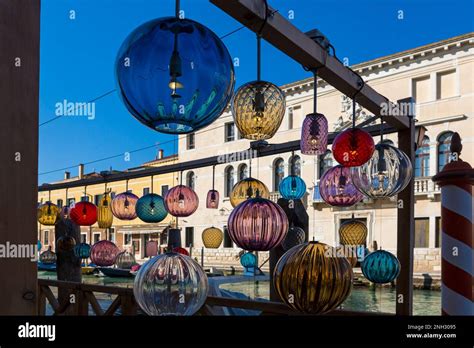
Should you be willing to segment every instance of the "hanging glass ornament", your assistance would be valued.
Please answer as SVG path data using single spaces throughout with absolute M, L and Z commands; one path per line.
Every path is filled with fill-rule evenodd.
M 111 209 L 114 216 L 121 220 L 132 220 L 137 217 L 136 210 L 136 204 L 139 198 L 134 194 L 130 192 L 124 192 L 115 196 L 111 204 Z
M 206 202 L 206 208 L 211 209 L 217 209 L 219 205 L 219 193 L 215 188 L 215 166 L 213 166 L 213 175 L 212 182 L 213 180 L 212 189 L 208 191 Z
M 362 222 L 356 219 L 352 219 L 342 223 L 339 229 L 339 233 L 340 243 L 343 245 L 348 245 L 352 246 L 361 245 L 365 245 L 367 237 L 368 231 L 366 225 Z
M 286 251 L 297 245 L 301 244 L 305 242 L 306 236 L 305 231 L 299 227 L 295 226 L 291 226 L 289 229 L 287 234 L 285 238 L 282 242 L 281 244 L 282 248 Z
M 353 167 L 360 166 L 367 162 L 371 157 L 374 151 L 375 145 L 372 136 L 364 130 L 357 128 L 350 128 L 338 134 L 334 140 L 332 147 L 333 155 L 334 159 L 344 167 Z
M 400 263 L 396 256 L 389 252 L 384 250 L 378 250 L 368 254 L 364 259 L 362 263 L 361 269 L 364 276 L 370 281 L 374 283 L 381 284 L 388 283 L 394 281 L 398 276 L 400 272 Z
M 52 264 L 56 263 L 57 259 L 57 257 L 55 253 L 51 250 L 51 246 L 49 246 L 47 250 L 40 254 L 39 259 L 40 262 L 44 264 Z
M 136 207 L 137 216 L 143 221 L 147 223 L 157 223 L 163 221 L 167 217 L 168 213 L 165 207 L 164 199 L 158 194 L 151 193 L 141 197 L 137 202 Z
M 240 261 L 241 265 L 245 268 L 253 268 L 257 267 L 257 256 L 250 252 L 246 252 L 240 257 Z
M 315 242 L 310 242 L 295 246 L 285 253 L 278 261 L 274 271 L 273 280 L 275 289 L 282 301 L 292 308 L 300 312 L 310 314 L 323 314 L 331 311 L 343 303 L 351 291 L 353 277 L 352 268 L 345 257 L 336 257 L 336 251 L 331 247 L 323 243 Z
M 180 247 L 174 247 L 172 251 L 176 253 L 178 253 L 184 255 L 189 256 L 189 252 L 184 248 Z
M 270 193 L 267 187 L 264 183 L 257 179 L 250 177 L 242 180 L 235 184 L 230 195 L 230 201 L 231 205 L 235 208 L 235 207 L 249 198 L 256 198 L 258 194 L 258 196 L 262 198 L 269 199 L 270 197 Z
M 66 235 L 58 238 L 56 242 L 56 249 L 59 253 L 59 251 L 64 252 L 68 252 L 72 250 L 76 246 L 76 242 L 74 238 L 71 236 Z
M 380 143 L 375 146 L 376 150 L 368 162 L 358 167 L 352 169 L 352 176 L 355 187 L 362 193 L 371 198 L 391 197 L 397 194 L 405 188 L 411 180 L 413 173 L 411 161 L 404 152 L 387 143 Z
M 109 192 L 105 191 L 103 195 L 99 201 L 97 209 L 97 213 L 98 217 L 97 216 L 98 227 L 101 228 L 111 228 L 113 223 L 113 215 L 111 207 L 111 201 L 112 201 L 110 197 Z
M 350 168 L 345 167 L 338 165 L 327 170 L 321 178 L 319 185 L 321 196 L 325 202 L 332 206 L 351 206 L 361 201 L 364 197 L 355 187 L 352 181 Z
M 137 264 L 135 257 L 133 254 L 127 251 L 122 251 L 124 252 L 120 252 L 116 257 L 115 262 L 118 268 L 125 269 L 131 269 L 131 267 L 135 264 Z
M 277 131 L 283 119 L 285 112 L 285 96 L 283 91 L 277 86 L 269 82 L 263 81 L 252 81 L 241 86 L 236 92 L 232 99 L 231 110 L 234 118 L 235 124 L 243 138 L 253 140 L 263 140 L 272 138 Z
M 103 240 L 98 242 L 97 242 L 92 246 L 91 251 L 90 258 L 92 262 L 96 265 L 101 267 L 112 266 L 115 262 L 116 257 L 120 252 L 119 248 L 112 242 L 107 240 Z
M 198 263 L 188 256 L 177 253 L 171 252 L 169 253 L 161 254 L 147 261 L 139 270 L 135 278 L 134 285 L 134 295 L 136 300 L 140 307 L 146 314 L 155 316 L 168 315 L 193 315 L 201 308 L 207 298 L 208 288 L 208 281 L 205 273 Z
M 229 235 L 234 242 L 242 249 L 250 251 L 267 251 L 280 244 L 287 234 L 289 225 L 287 216 L 281 207 L 272 201 L 259 197 L 249 199 L 238 205 L 231 213 L 228 220 L 228 227 Z
M 202 236 L 203 243 L 206 248 L 215 248 L 213 249 L 219 248 L 223 240 L 223 231 L 218 228 L 214 227 L 210 227 L 208 228 L 207 228 L 203 231 Z
M 85 201 L 80 201 L 82 202 L 75 203 L 74 207 L 70 209 L 69 214 L 71 220 L 75 223 L 80 226 L 90 226 L 97 222 L 97 207 L 92 203 Z
M 233 63 L 225 45 L 211 30 L 201 24 L 189 19 L 179 18 L 178 16 L 154 19 L 136 28 L 123 43 L 118 53 L 115 66 L 118 88 L 123 101 L 130 113 L 140 122 L 153 129 L 163 133 L 178 134 L 194 132 L 208 125 L 218 118 L 227 106 L 232 95 L 235 81 Z
M 77 258 L 82 259 L 86 259 L 90 257 L 91 251 L 91 247 L 89 244 L 85 243 L 80 243 L 74 247 L 74 253 Z
M 172 215 L 176 217 L 186 217 L 192 215 L 197 209 L 199 205 L 199 199 L 197 195 L 193 189 L 189 187 L 182 185 L 177 185 L 169 190 L 166 194 L 164 198 L 165 207 L 168 212 Z
M 314 76 L 313 97 L 313 113 L 307 114 L 302 124 L 300 146 L 301 153 L 307 155 L 321 155 L 325 153 L 327 149 L 328 137 L 328 122 L 326 118 L 323 114 L 317 112 L 317 69 L 313 69 Z
M 60 211 L 58 207 L 50 201 L 47 202 L 39 206 L 37 210 L 37 219 L 40 224 L 45 225 L 50 225 L 48 226 L 54 225 L 57 223 L 60 217 Z
M 304 181 L 299 176 L 295 175 L 289 175 L 283 179 L 280 183 L 279 187 L 279 191 L 282 197 L 289 200 L 297 200 L 302 198 L 306 192 L 306 185 Z

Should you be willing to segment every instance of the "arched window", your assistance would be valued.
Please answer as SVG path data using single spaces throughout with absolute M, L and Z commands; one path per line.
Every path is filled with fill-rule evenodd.
M 194 190 L 195 188 L 195 175 L 193 171 L 191 171 L 187 173 L 186 178 L 186 185 Z
M 324 173 L 330 168 L 333 166 L 333 159 L 332 152 L 329 150 L 327 150 L 325 154 L 321 155 L 319 158 L 319 178 L 321 178 Z
M 430 149 L 429 143 L 430 141 L 428 136 L 424 136 L 422 144 L 416 151 L 415 156 L 415 177 L 425 177 L 429 176 Z
M 281 158 L 279 158 L 274 161 L 273 170 L 273 176 L 274 188 L 273 186 L 274 191 L 278 191 L 279 189 L 279 185 L 282 180 L 284 176 L 284 160 Z
M 234 185 L 234 168 L 231 166 L 227 166 L 229 167 L 226 167 L 224 175 L 224 183 L 225 181 L 224 193 L 225 197 L 229 197 L 230 194 Z
M 441 134 L 438 138 L 438 156 L 437 160 L 438 164 L 438 171 L 439 173 L 448 162 L 449 164 L 450 150 L 451 138 L 453 134 L 452 132 L 446 132 Z
M 289 163 L 289 169 L 290 167 L 289 173 L 297 176 L 301 176 L 301 160 L 299 156 L 297 155 L 295 155 L 291 157 Z
M 238 179 L 239 181 L 245 179 L 246 177 L 247 179 L 249 174 L 248 172 L 248 168 L 247 164 L 240 164 L 238 168 Z

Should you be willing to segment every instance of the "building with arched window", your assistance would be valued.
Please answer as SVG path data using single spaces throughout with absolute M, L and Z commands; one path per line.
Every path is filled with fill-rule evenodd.
M 301 176 L 301 160 L 300 156 L 296 155 L 293 156 L 289 158 L 289 172 L 288 174 L 294 175 Z
M 195 174 L 193 171 L 191 171 L 186 174 L 186 185 L 194 190 L 195 188 L 196 175 Z
M 248 167 L 247 164 L 243 163 L 239 165 L 238 170 L 238 179 L 239 181 L 245 179 L 249 177 Z
M 450 131 L 446 131 L 441 134 L 438 138 L 437 164 L 438 171 L 439 173 L 448 162 L 449 164 L 450 156 L 450 150 L 451 138 L 453 134 L 454 133 Z
M 429 137 L 425 135 L 423 139 L 422 145 L 416 150 L 415 157 L 414 173 L 415 177 L 428 177 L 430 174 L 430 144 L 429 146 L 430 141 Z
M 285 175 L 285 164 L 283 159 L 281 158 L 277 158 L 273 163 L 273 191 L 278 191 L 280 183 L 283 179 Z
M 228 166 L 225 168 L 224 175 L 224 195 L 225 197 L 229 197 L 235 182 L 234 181 L 234 170 L 233 166 Z

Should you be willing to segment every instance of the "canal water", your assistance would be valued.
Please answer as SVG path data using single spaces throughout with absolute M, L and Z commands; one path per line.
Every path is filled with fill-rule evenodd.
M 371 288 L 362 286 L 355 286 L 352 290 L 351 294 L 341 307 L 348 310 L 375 312 L 395 313 L 395 302 L 396 296 L 395 289 L 384 287 Z M 413 292 L 413 311 L 414 315 L 441 315 L 441 292 L 434 290 L 421 290 L 415 289 Z M 255 282 L 251 276 L 248 281 L 237 283 L 229 283 L 220 285 L 221 289 L 243 294 L 250 299 L 269 299 L 269 281 L 263 281 Z M 83 283 L 112 286 L 127 287 L 133 288 L 133 278 L 121 278 L 99 277 L 92 275 L 82 275 Z M 37 277 L 45 279 L 56 279 L 56 273 L 40 271 Z M 103 295 L 97 298 L 105 305 L 113 300 L 110 295 Z

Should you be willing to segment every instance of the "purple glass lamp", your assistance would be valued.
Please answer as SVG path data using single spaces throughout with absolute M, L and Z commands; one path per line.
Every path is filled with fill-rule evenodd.
M 344 207 L 351 206 L 359 202 L 363 199 L 364 195 L 356 189 L 352 181 L 351 172 L 350 168 L 339 165 L 331 168 L 324 173 L 320 181 L 320 192 L 321 196 L 325 202 L 332 206 L 339 206 Z
M 189 216 L 194 213 L 197 209 L 199 204 L 199 199 L 197 195 L 193 189 L 184 185 L 180 184 L 170 189 L 166 194 L 164 198 L 165 202 L 165 207 L 168 212 L 172 215 L 176 217 L 185 217 Z
M 328 140 L 328 122 L 326 118 L 323 114 L 317 112 L 317 70 L 313 69 L 314 77 L 313 113 L 308 114 L 303 122 L 301 133 L 300 148 L 302 154 L 309 155 L 323 155 L 326 151 Z
M 217 209 L 219 205 L 219 193 L 215 188 L 215 166 L 213 166 L 213 180 L 212 189 L 208 191 L 206 202 L 206 208 L 211 209 Z

